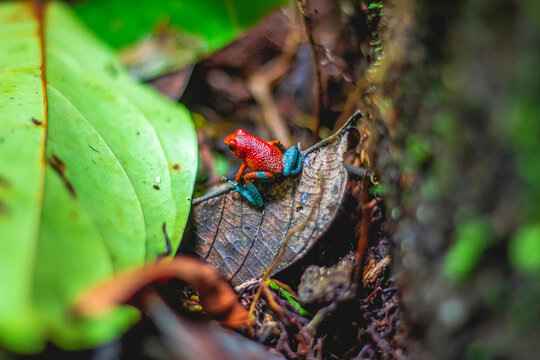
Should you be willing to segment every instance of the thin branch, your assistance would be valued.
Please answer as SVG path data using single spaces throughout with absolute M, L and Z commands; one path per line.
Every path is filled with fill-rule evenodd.
M 355 126 L 358 120 L 363 116 L 360 111 L 356 111 L 340 129 L 335 133 L 329 137 L 319 142 L 306 150 L 305 150 L 304 154 L 307 155 L 319 148 L 323 147 L 335 141 L 346 131 Z
M 297 1 L 299 17 L 305 32 L 312 55 L 315 72 L 315 78 L 316 82 L 315 93 L 316 100 L 315 107 L 315 122 L 313 132 L 313 142 L 315 143 L 320 140 L 319 134 L 321 113 L 323 106 L 323 87 L 322 78 L 319 61 L 318 62 L 312 30 L 312 23 L 311 18 L 307 16 L 306 11 L 305 0 L 299 0 Z
M 209 192 L 202 196 L 197 198 L 192 201 L 192 206 L 195 206 L 200 204 L 206 201 L 211 199 L 225 194 L 228 193 L 234 189 L 234 186 L 226 182 L 212 188 Z
M 350 165 L 345 165 L 345 168 L 350 175 L 355 177 L 358 178 L 362 178 L 366 176 L 371 176 L 372 174 L 372 172 L 363 168 L 358 167 Z
M 266 126 L 270 129 L 275 138 L 280 140 L 285 147 L 292 145 L 291 137 L 288 128 L 280 115 L 274 100 L 272 92 L 275 84 L 279 79 L 285 75 L 290 68 L 300 41 L 300 33 L 292 25 L 280 56 L 261 67 L 257 72 L 250 75 L 247 82 L 249 90 L 256 102 L 260 105 Z

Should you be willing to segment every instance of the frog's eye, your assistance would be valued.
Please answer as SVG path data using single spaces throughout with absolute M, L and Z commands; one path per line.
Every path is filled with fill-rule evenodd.
M 229 150 L 230 150 L 234 152 L 236 150 L 237 144 L 237 143 L 236 139 L 232 138 L 234 139 L 228 139 L 230 140 L 225 142 L 227 143 Z

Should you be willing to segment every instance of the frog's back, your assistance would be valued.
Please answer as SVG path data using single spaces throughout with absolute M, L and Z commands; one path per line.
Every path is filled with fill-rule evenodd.
M 283 171 L 282 158 L 282 154 L 280 150 L 255 136 L 248 134 L 236 137 L 238 146 L 242 153 L 242 156 L 248 168 L 252 171 L 264 171 L 274 173 L 280 173 Z

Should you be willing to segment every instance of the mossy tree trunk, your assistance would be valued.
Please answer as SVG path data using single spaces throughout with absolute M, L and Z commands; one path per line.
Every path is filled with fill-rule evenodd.
M 378 173 L 389 190 L 387 195 L 390 230 L 396 242 L 396 269 L 409 325 L 411 358 L 459 359 L 528 358 L 540 350 L 540 219 L 540 43 L 540 3 L 534 0 L 460 0 L 406 0 L 384 4 L 384 57 L 377 80 L 378 90 L 373 98 L 389 134 L 379 136 Z

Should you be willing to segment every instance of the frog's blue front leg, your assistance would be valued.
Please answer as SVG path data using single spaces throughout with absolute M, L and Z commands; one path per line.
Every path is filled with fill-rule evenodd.
M 288 149 L 283 155 L 282 159 L 283 167 L 283 175 L 286 176 L 296 175 L 301 171 L 303 163 L 303 159 L 305 155 L 301 153 L 300 148 L 300 143 L 298 143 L 298 146 L 293 146 Z
M 223 178 L 236 188 L 232 192 L 237 192 L 246 199 L 252 204 L 258 207 L 264 207 L 264 202 L 260 193 L 256 187 L 252 184 L 247 184 L 243 187 L 232 181 L 226 178 Z

